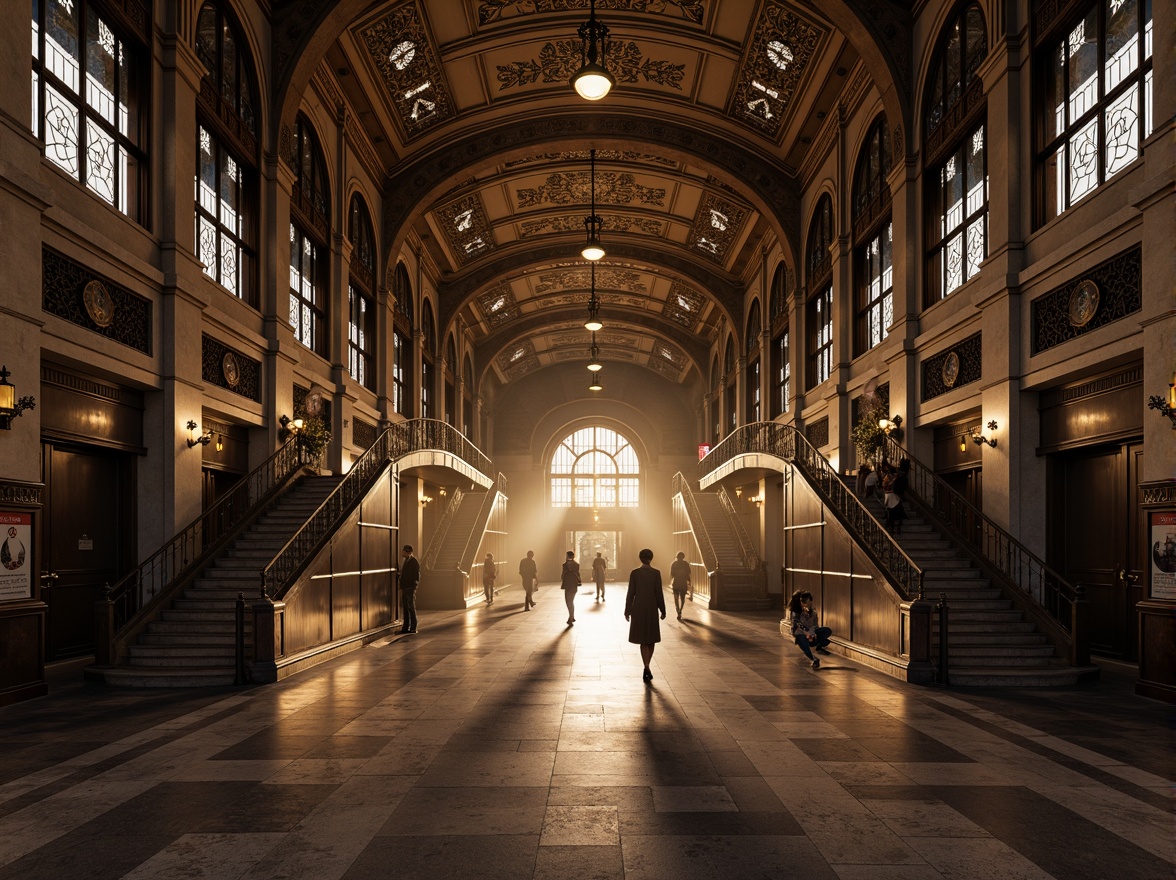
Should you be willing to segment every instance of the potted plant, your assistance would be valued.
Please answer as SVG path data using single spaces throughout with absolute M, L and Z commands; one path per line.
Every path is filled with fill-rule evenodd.
M 887 411 L 879 404 L 874 404 L 861 413 L 860 421 L 851 429 L 850 436 L 856 451 L 859 463 L 875 463 L 885 457 L 886 431 L 880 424 L 880 420 L 887 417 Z
M 302 427 L 298 434 L 298 442 L 301 450 L 304 463 L 317 467 L 322 456 L 331 440 L 331 433 L 324 421 L 318 417 L 310 417 L 305 419 Z

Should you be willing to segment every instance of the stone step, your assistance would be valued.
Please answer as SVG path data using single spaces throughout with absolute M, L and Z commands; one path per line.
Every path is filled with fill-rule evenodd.
M 230 607 L 221 609 L 191 610 L 172 608 L 161 611 L 160 617 L 161 621 L 184 622 L 210 622 L 225 621 L 234 622 L 235 618 L 234 610 Z
M 1100 674 L 1098 666 L 1078 667 L 1063 666 L 1035 668 L 1000 667 L 955 669 L 948 665 L 948 683 L 953 687 L 1060 687 L 1076 684 L 1080 681 L 1096 677 Z
M 1064 662 L 1054 656 L 1018 655 L 983 655 L 954 657 L 949 654 L 949 669 L 967 669 L 1000 667 L 1009 668 L 1038 668 L 1063 666 Z
M 236 597 L 234 596 L 230 599 L 219 599 L 215 597 L 199 598 L 179 598 L 173 601 L 172 609 L 176 611 L 214 611 L 220 614 L 227 614 L 235 617 L 236 609 Z
M 193 659 L 210 658 L 218 658 L 222 661 L 235 662 L 235 645 L 133 645 L 128 647 L 128 655 L 132 662 L 139 661 L 139 665 L 148 664 L 154 660 L 160 661 L 161 665 L 170 665 L 191 664 Z
M 207 646 L 211 645 L 222 646 L 235 646 L 235 634 L 231 629 L 222 634 L 208 632 L 176 633 L 144 633 L 140 638 L 140 645 L 165 646 Z
M 220 621 L 153 621 L 148 624 L 145 634 L 158 635 L 192 635 L 209 634 L 222 635 L 235 633 L 235 620 L 230 622 Z M 244 631 L 248 635 L 252 632 L 252 624 L 251 617 L 246 615 Z
M 1022 657 L 1053 658 L 1057 655 L 1053 646 L 1049 644 L 1019 645 L 980 644 L 958 645 L 952 643 L 949 636 L 949 658 L 969 658 L 982 657 L 986 658 L 1005 657 Z
M 1006 646 L 1012 648 L 1038 647 L 1049 644 L 1045 636 L 1030 629 L 1018 632 L 999 632 L 986 629 L 971 631 L 958 631 L 954 628 L 949 628 L 948 637 L 949 650 L 963 646 L 991 647 Z M 939 628 L 932 626 L 932 634 L 937 638 Z
M 1036 631 L 1033 623 L 1019 618 L 1006 620 L 995 626 L 989 620 L 964 620 L 954 619 L 949 616 L 948 630 L 951 635 L 979 633 L 983 634 L 994 633 L 1032 633 Z M 932 632 L 938 632 L 938 616 L 932 613 L 931 620 Z
M 104 681 L 107 685 L 143 688 L 174 688 L 232 686 L 235 680 L 235 670 L 233 666 L 211 665 L 207 666 L 190 666 L 182 669 L 134 667 L 120 667 L 105 669 L 89 667 L 86 672 L 87 679 Z

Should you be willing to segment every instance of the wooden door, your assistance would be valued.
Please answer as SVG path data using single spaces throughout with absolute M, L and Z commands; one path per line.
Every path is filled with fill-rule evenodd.
M 1072 583 L 1084 587 L 1090 604 L 1090 647 L 1095 654 L 1131 661 L 1138 660 L 1138 615 L 1134 607 L 1140 599 L 1142 564 L 1138 496 L 1138 480 L 1143 444 L 1131 442 L 1057 454 L 1050 467 L 1049 553 L 1051 565 Z
M 112 584 L 124 573 L 126 550 L 131 540 L 124 479 L 128 465 L 124 455 L 90 448 L 60 446 L 47 442 L 43 446 L 43 467 L 47 501 L 43 518 L 43 566 L 52 577 L 46 581 L 41 595 L 47 606 L 47 660 L 83 655 L 94 650 L 95 605 L 105 584 Z

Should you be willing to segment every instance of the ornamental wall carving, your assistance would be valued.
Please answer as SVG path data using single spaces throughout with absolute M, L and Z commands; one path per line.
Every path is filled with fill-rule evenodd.
M 134 293 L 52 248 L 42 245 L 42 307 L 44 311 L 148 355 L 152 354 L 152 302 Z
M 516 60 L 504 65 L 497 65 L 497 79 L 500 84 L 499 91 L 530 85 L 537 82 L 567 84 L 583 63 L 581 42 L 578 38 L 546 42 L 540 50 L 537 58 Z M 635 42 L 614 39 L 610 40 L 610 48 L 605 62 L 609 71 L 620 85 L 641 82 L 665 86 L 681 91 L 685 65 L 646 58 Z
M 588 12 L 591 0 L 483 0 L 478 7 L 478 21 L 480 26 L 514 18 L 579 9 Z M 597 4 L 600 11 L 612 10 L 633 11 L 647 14 L 655 12 L 666 16 L 680 18 L 696 24 L 702 23 L 704 12 L 704 0 L 663 0 L 653 5 L 647 0 L 599 0 Z
M 557 172 L 549 175 L 545 183 L 537 187 L 517 189 L 515 197 L 519 208 L 537 207 L 549 204 L 562 206 L 588 204 L 591 198 L 592 176 L 589 171 Z M 663 207 L 666 194 L 665 188 L 645 186 L 637 183 L 634 175 L 627 172 L 611 172 L 605 171 L 596 173 L 596 201 L 598 205 L 612 204 L 623 205 L 639 204 L 650 206 Z
M 1079 275 L 1065 284 L 1031 301 L 1032 354 L 1036 355 L 1141 310 L 1142 306 L 1142 252 L 1139 244 Z

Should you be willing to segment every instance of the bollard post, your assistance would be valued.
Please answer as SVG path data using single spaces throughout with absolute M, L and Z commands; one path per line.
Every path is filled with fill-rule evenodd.
M 245 602 L 243 592 L 239 592 L 235 605 L 235 677 L 234 684 L 239 686 L 247 683 L 246 677 L 244 633 L 245 621 Z
M 948 670 L 948 608 L 946 600 L 946 593 L 941 592 L 939 602 L 937 606 L 939 635 L 939 660 L 938 681 L 940 685 L 946 686 L 950 685 Z

